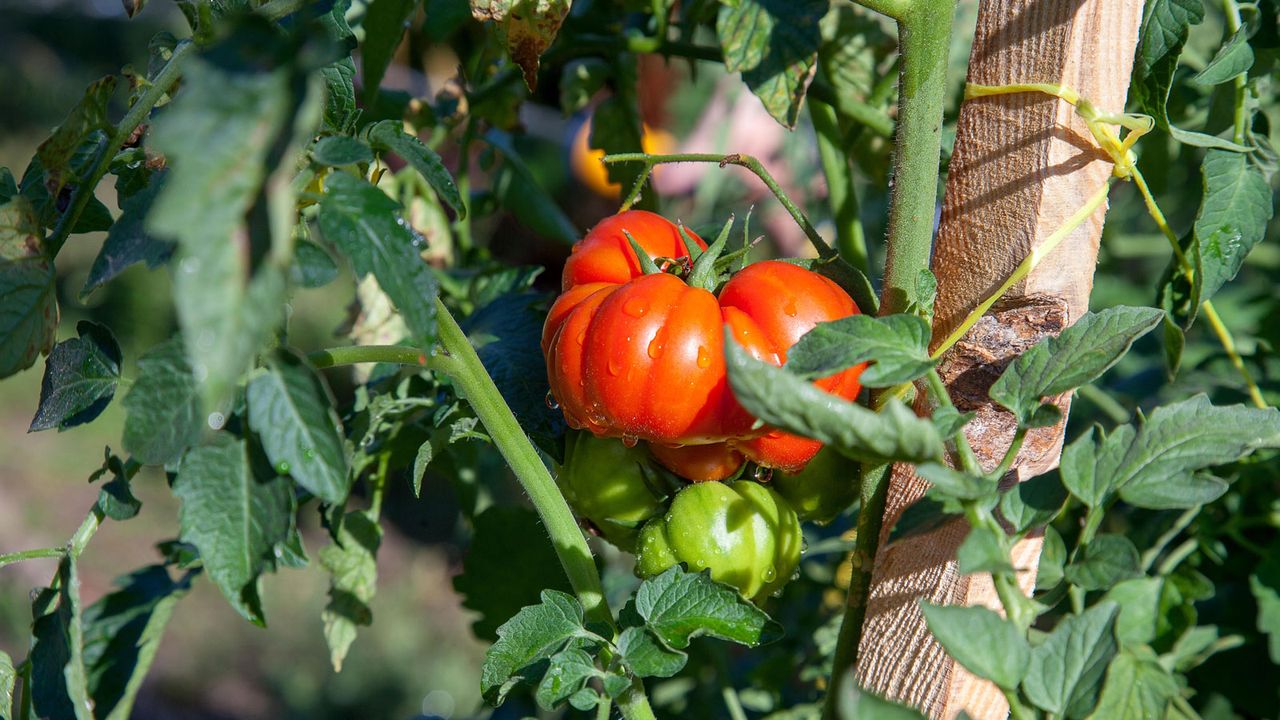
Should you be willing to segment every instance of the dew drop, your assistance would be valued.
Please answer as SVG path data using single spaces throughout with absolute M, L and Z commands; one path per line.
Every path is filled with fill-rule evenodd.
M 696 364 L 701 369 L 707 369 L 711 363 L 711 358 L 705 346 L 699 346 L 697 353 Z
M 634 448 L 638 444 L 639 440 L 637 437 L 628 435 L 623 435 L 621 439 L 622 444 L 628 448 Z
M 576 339 L 576 343 L 583 346 L 585 339 L 585 330 L 578 332 Z
M 772 479 L 773 470 L 770 468 L 762 466 L 757 466 L 753 473 L 753 477 L 757 482 L 766 483 Z
M 316 454 L 313 448 L 308 447 L 303 449 L 303 455 L 306 460 L 310 460 L 314 459 Z
M 213 412 L 208 415 L 207 419 L 207 423 L 210 428 L 216 430 L 220 430 L 225 425 L 226 421 L 225 414 L 218 412 Z
M 275 468 L 278 474 L 283 475 L 288 474 L 290 470 L 290 465 L 287 461 L 282 461 L 278 463 Z
M 550 389 L 546 394 L 544 401 L 547 407 L 552 410 L 556 410 L 560 409 L 560 405 Z
M 790 297 L 785 303 L 783 307 L 783 312 L 790 317 L 796 317 L 798 310 L 796 301 L 794 297 Z
M 202 363 L 198 363 L 193 366 L 192 371 L 193 379 L 198 383 L 202 383 L 208 378 L 208 369 L 206 365 Z
M 185 274 L 194 274 L 199 271 L 201 263 L 199 259 L 191 257 L 186 257 L 179 264 L 180 271 Z
M 802 536 L 801 540 L 801 544 L 800 551 L 802 555 L 808 552 L 808 540 Z
M 647 351 L 650 358 L 657 359 L 661 356 L 664 346 L 658 337 L 655 337 L 648 345 Z
M 639 298 L 629 298 L 623 305 L 623 312 L 632 317 L 639 318 L 645 315 L 648 309 L 647 303 Z
M 612 376 L 617 376 L 621 374 L 622 367 L 620 361 L 616 358 L 610 358 L 607 364 L 608 373 Z
M 762 574 L 762 580 L 766 583 L 770 583 L 777 579 L 777 572 L 773 565 L 765 568 Z

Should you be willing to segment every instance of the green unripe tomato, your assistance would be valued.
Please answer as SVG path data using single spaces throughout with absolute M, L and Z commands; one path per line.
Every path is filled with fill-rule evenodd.
M 792 506 L 801 520 L 813 521 L 824 524 L 828 523 L 851 505 L 858 496 L 861 484 L 860 465 L 830 447 L 825 447 L 798 473 L 792 474 L 776 471 L 772 475 L 772 485 Z
M 566 459 L 557 477 L 557 482 L 570 505 L 579 516 L 590 521 L 605 539 L 628 552 L 632 552 L 642 523 L 663 511 L 665 495 L 654 471 L 650 466 L 647 451 L 641 447 L 630 448 L 618 439 L 594 437 L 591 433 L 570 431 L 566 438 Z
M 665 516 L 655 518 L 646 523 L 640 533 L 636 572 L 642 577 L 651 577 L 682 561 L 692 571 L 709 570 L 713 579 L 737 588 L 744 597 L 759 602 L 785 585 L 798 567 L 802 543 L 799 519 L 785 499 L 771 488 L 753 481 L 741 480 L 733 483 L 707 482 L 687 486 L 677 494 Z

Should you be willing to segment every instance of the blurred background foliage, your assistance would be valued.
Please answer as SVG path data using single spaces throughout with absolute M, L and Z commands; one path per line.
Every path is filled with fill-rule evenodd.
M 466 440 L 449 462 L 434 464 L 416 501 L 407 482 L 394 482 L 386 506 L 393 522 L 378 560 L 381 587 L 372 606 L 378 621 L 361 633 L 341 675 L 331 670 L 319 619 L 327 581 L 320 567 L 285 571 L 265 582 L 269 632 L 244 623 L 207 582 L 180 604 L 136 711 L 139 718 L 463 717 L 480 711 L 477 676 L 485 642 L 473 636 L 470 614 L 453 588 L 472 534 L 466 518 L 492 504 L 520 505 L 519 491 L 489 445 Z M 585 149 L 590 111 L 604 96 L 572 81 L 589 73 L 593 2 L 577 2 L 545 64 L 536 93 L 509 81 L 483 99 L 498 143 L 506 143 L 502 159 L 490 146 L 468 160 L 481 169 L 473 183 L 474 238 L 431 237 L 431 252 L 488 254 L 507 265 L 544 266 L 534 289 L 552 291 L 572 238 L 617 208 L 618 198 Z M 117 0 L 0 0 L 0 166 L 20 169 L 91 81 L 129 65 L 146 67 L 148 40 L 158 31 L 186 32 L 174 5 L 157 0 L 130 21 Z M 636 104 L 655 151 L 743 152 L 758 156 L 829 237 L 833 232 L 817 144 L 806 112 L 793 132 L 779 126 L 745 87 L 718 64 L 635 55 Z M 39 396 L 39 364 L 0 386 L 0 549 L 55 545 L 69 535 L 99 492 L 84 481 L 99 464 L 99 448 L 118 443 L 124 414 L 117 402 L 97 422 L 62 433 L 25 433 Z M 1261 557 L 1279 555 L 1277 472 L 1274 463 L 1238 468 L 1242 481 L 1207 514 L 1195 566 L 1217 591 L 1197 604 L 1200 622 L 1255 638 L 1257 609 L 1246 579 Z M 427 0 L 411 19 L 371 115 L 426 108 L 439 119 L 466 99 L 456 92 L 458 69 L 487 78 L 502 51 L 489 32 L 470 20 L 466 0 Z M 1109 427 L 1163 401 L 1206 390 L 1217 404 L 1245 401 L 1238 379 L 1203 322 L 1190 331 L 1182 373 L 1169 384 L 1159 337 L 1151 335 L 1095 388 L 1084 389 L 1073 406 L 1068 439 L 1097 421 Z M 124 350 L 129 378 L 139 354 L 175 332 L 167 274 L 136 267 L 83 301 L 78 295 L 104 233 L 77 236 L 58 258 L 58 294 L 65 336 L 79 319 L 108 319 Z M 649 201 L 698 230 L 718 226 L 729 213 L 751 214 L 752 233 L 764 235 L 760 256 L 806 251 L 804 237 L 760 183 L 738 168 L 686 165 L 660 167 Z M 1255 376 L 1273 403 L 1280 388 L 1280 297 L 1275 284 L 1280 258 L 1275 219 L 1264 243 L 1255 249 L 1238 278 L 1214 298 Z M 1113 190 L 1092 303 L 1095 309 L 1118 304 L 1151 305 L 1169 253 L 1131 186 Z M 140 522 L 107 524 L 85 554 L 83 581 L 87 598 L 106 593 L 113 578 L 156 558 L 153 542 L 176 534 L 176 504 L 159 472 L 149 469 L 133 485 L 146 506 Z M 1280 716 L 1280 697 L 1273 682 L 1238 682 L 1268 664 L 1266 643 L 1250 642 L 1212 658 L 1192 676 L 1204 718 L 1214 717 L 1215 696 L 1229 693 L 1237 712 L 1253 717 Z M 725 663 L 775 689 L 794 673 L 796 659 L 833 640 L 838 593 L 815 615 L 776 618 L 794 631 L 790 647 L 748 656 L 718 647 L 694 647 L 717 656 L 690 669 Z M 1198 152 L 1157 133 L 1140 144 L 1141 166 L 1175 229 L 1191 225 L 1199 200 Z M 891 142 L 866 131 L 850 141 L 872 269 L 880 266 Z M 297 292 L 291 303 L 290 341 L 311 348 L 335 344 L 353 298 L 350 281 Z M 54 561 L 32 561 L 0 573 L 0 648 L 21 657 L 30 619 L 28 590 L 48 581 Z M 858 11 L 865 87 L 886 110 L 893 106 L 894 36 L 892 27 Z M 787 594 L 821 593 L 832 578 L 847 517 L 812 538 L 801 581 L 788 586 Z M 654 703 L 701 717 L 721 707 L 714 679 L 681 676 L 653 688 Z M 976 13 L 976 0 L 961 1 L 952 54 L 947 138 L 954 138 L 953 123 Z M 1180 72 L 1191 73 L 1208 62 L 1222 40 L 1222 18 L 1213 12 L 1192 31 Z M 1181 82 L 1170 102 L 1171 115 L 1211 127 L 1215 123 L 1212 90 Z M 609 589 L 620 597 L 635 585 L 624 560 L 602 547 Z M 1136 512 L 1116 516 L 1114 530 L 1157 534 L 1166 518 Z M 429 141 L 456 167 L 456 127 L 442 121 Z M 742 691 L 743 705 L 763 711 L 777 705 L 769 692 Z M 349 401 L 357 388 L 350 378 L 329 375 L 340 400 Z M 311 515 L 302 528 L 313 549 L 321 543 L 319 519 Z M 714 3 L 691 2 L 684 13 L 714 13 Z M 1277 59 L 1272 47 L 1257 62 L 1267 75 Z M 115 209 L 112 183 L 101 184 L 99 198 Z M 513 701 L 498 714 L 518 718 L 522 706 Z M 1269 127 L 1278 127 L 1277 107 L 1268 107 Z M 781 609 L 813 607 L 783 601 Z

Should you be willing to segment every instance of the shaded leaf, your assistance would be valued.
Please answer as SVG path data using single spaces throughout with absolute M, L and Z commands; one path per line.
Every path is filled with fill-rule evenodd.
M 1103 534 L 1095 537 L 1087 544 L 1081 547 L 1079 557 L 1065 568 L 1065 576 L 1067 581 L 1087 591 L 1110 588 L 1119 582 L 1133 577 L 1139 574 L 1139 553 L 1133 542 L 1124 536 L 1111 534 Z
M 982 572 L 992 573 L 1015 570 L 1010 561 L 1009 551 L 1005 544 L 1004 539 L 996 530 L 980 525 L 971 529 L 957 550 L 958 572 L 965 575 Z
M 31 684 L 29 690 L 33 708 L 37 717 L 70 718 L 92 720 L 93 714 L 84 661 L 84 637 L 82 611 L 80 605 L 80 585 L 75 556 L 65 554 L 57 567 L 57 589 L 44 589 L 35 594 L 32 606 L 32 646 L 29 658 L 31 665 Z
M 44 171 L 44 184 L 51 196 L 58 197 L 67 186 L 79 184 L 83 179 L 72 161 L 77 152 L 92 134 L 113 131 L 113 127 L 107 118 L 107 106 L 115 89 L 117 80 L 115 76 L 107 76 L 90 83 L 82 97 L 59 126 L 37 149 L 36 154 Z
M 418 5 L 417 0 L 371 0 L 367 6 L 362 24 L 364 38 L 361 49 L 363 92 L 366 106 L 373 105 L 386 70 L 403 38 L 410 16 Z
M 917 466 L 916 474 L 931 484 L 930 492 L 964 500 L 977 500 L 988 496 L 996 491 L 997 481 L 987 478 L 974 476 L 937 463 L 928 463 Z
M 258 625 L 265 625 L 259 590 L 261 573 L 275 569 L 276 546 L 287 541 L 294 508 L 293 494 L 287 478 L 271 473 L 259 479 L 255 476 L 248 443 L 220 434 L 213 444 L 192 449 L 183 458 L 173 483 L 173 491 L 182 503 L 179 518 L 181 539 L 197 547 L 206 570 L 232 606 L 243 616 Z
M 79 337 L 58 343 L 48 357 L 41 383 L 41 394 L 38 408 L 27 432 L 57 427 L 61 430 L 92 421 L 106 408 L 113 396 L 120 377 L 121 353 L 119 345 L 108 327 L 86 320 L 76 324 Z
M 316 288 L 324 286 L 336 279 L 339 273 L 338 265 L 325 249 L 316 243 L 299 239 L 294 250 L 294 262 L 290 270 L 290 278 L 291 282 L 305 288 Z
M 1067 553 L 1064 541 L 1059 533 L 1051 525 L 1045 527 L 1043 544 L 1037 570 L 1036 589 L 1040 590 L 1051 588 L 1059 584 L 1063 579 Z
M 617 642 L 617 647 L 624 663 L 636 677 L 671 677 L 681 670 L 687 662 L 688 656 L 685 652 L 671 649 L 662 644 L 650 631 L 642 627 L 628 627 L 623 630 Z
M 351 478 L 342 438 L 341 422 L 334 407 L 334 401 L 324 381 L 304 359 L 290 353 L 278 352 L 268 358 L 263 372 L 256 375 L 247 387 L 248 423 L 258 436 L 271 463 L 278 473 L 291 475 L 298 484 L 326 503 L 338 506 L 345 501 L 351 484 Z
M 1272 552 L 1268 554 L 1249 578 L 1249 585 L 1258 607 L 1256 622 L 1257 629 L 1267 636 L 1269 656 L 1274 663 L 1280 664 L 1280 554 Z
M 104 451 L 104 461 L 102 466 L 88 477 L 91 484 L 109 473 L 113 476 L 100 489 L 96 505 L 106 517 L 119 521 L 127 520 L 136 516 L 140 511 L 142 503 L 132 493 L 130 485 L 131 481 L 142 465 L 135 460 L 130 459 L 126 461 L 114 455 L 108 446 Z
M 400 205 L 364 180 L 341 172 L 329 176 L 319 215 L 320 231 L 349 258 L 358 276 L 373 275 L 400 312 L 417 345 L 428 347 L 435 336 L 437 282 L 418 252 L 422 239 L 399 216 Z
M 367 143 L 357 138 L 341 135 L 324 137 L 317 140 L 311 149 L 312 156 L 315 161 L 323 165 L 334 167 L 372 162 L 374 158 L 373 152 Z
M 186 448 L 197 443 L 206 424 L 196 383 L 181 338 L 173 338 L 152 348 L 139 358 L 137 378 L 122 402 L 127 412 L 123 434 L 123 448 L 142 464 L 165 465 L 179 458 Z
M 1065 506 L 1068 496 L 1056 470 L 1019 483 L 1002 494 L 999 507 L 1001 515 L 1013 528 L 1015 533 L 1024 533 L 1034 528 L 1044 526 L 1057 517 Z
M 382 530 L 376 519 L 364 511 L 354 511 L 346 514 L 334 542 L 320 551 L 320 563 L 331 576 L 328 602 L 322 614 L 326 641 L 330 650 L 330 659 L 336 673 L 341 671 L 343 661 L 357 633 L 357 627 L 371 625 L 373 617 L 369 604 L 376 591 L 377 576 L 376 555 L 382 539 Z
M 176 243 L 155 236 L 146 230 L 146 220 L 156 199 L 165 184 L 166 172 L 154 173 L 145 187 L 125 199 L 121 205 L 122 215 L 109 229 L 107 237 L 94 261 L 80 294 L 83 298 L 113 279 L 133 264 L 143 262 L 148 268 L 153 269 L 167 262 L 175 251 Z
M 415 136 L 405 133 L 400 123 L 393 121 L 382 121 L 372 125 L 368 130 L 368 137 L 375 147 L 382 150 L 390 150 L 407 162 L 430 184 L 432 188 L 457 214 L 459 218 L 466 218 L 466 206 L 451 174 L 444 166 L 439 155 Z
M 0 206 L 0 378 L 7 377 L 31 366 L 39 355 L 48 353 L 54 345 L 58 316 L 53 262 L 45 257 L 38 222 L 30 203 L 25 197 L 15 196 Z
M 551 656 L 547 670 L 535 691 L 535 700 L 544 709 L 551 710 L 583 689 L 587 682 L 601 673 L 595 666 L 594 658 L 584 650 L 576 647 L 569 647 Z
M 792 129 L 796 124 L 802 103 L 816 68 L 821 36 L 819 25 L 830 4 L 825 0 L 741 0 L 735 4 L 723 6 L 717 16 L 716 29 L 724 54 L 726 71 L 741 72 L 743 81 L 760 98 L 768 112 L 782 125 Z
M 1217 85 L 1228 81 L 1250 69 L 1254 62 L 1254 53 L 1249 44 L 1248 27 L 1240 27 L 1219 49 L 1207 65 L 1192 78 L 1193 82 L 1209 85 Z

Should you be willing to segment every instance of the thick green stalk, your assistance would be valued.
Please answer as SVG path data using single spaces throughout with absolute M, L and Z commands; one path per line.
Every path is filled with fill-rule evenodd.
M 151 84 L 121 120 L 104 148 L 100 151 L 83 182 L 77 185 L 72 192 L 68 208 L 63 214 L 46 241 L 46 250 L 49 257 L 56 257 L 96 190 L 98 184 L 106 173 L 112 160 L 142 122 L 146 120 L 153 108 L 172 87 L 178 78 L 184 59 L 195 47 L 191 41 L 184 41 L 177 44 L 167 62 L 157 74 Z
M 462 392 L 529 496 L 543 522 L 574 590 L 590 619 L 613 626 L 613 619 L 604 597 L 599 575 L 584 535 L 550 473 L 486 370 L 467 337 L 443 303 L 436 299 L 439 339 L 448 356 L 433 358 L 432 362 L 446 372 Z
M 65 548 L 42 548 L 16 552 L 0 555 L 0 568 L 14 563 L 33 559 L 62 557 L 65 553 Z
M 841 150 L 840 145 L 842 139 L 835 109 L 829 105 L 810 98 L 808 102 L 809 113 L 816 133 L 819 154 L 828 189 L 828 199 L 832 210 L 836 234 L 836 246 L 842 258 L 865 275 L 870 274 L 864 230 L 859 217 L 860 213 L 852 166 Z
M 890 478 L 891 465 L 863 465 L 861 502 L 856 525 L 856 543 L 851 555 L 851 575 L 845 611 L 840 628 L 823 713 L 824 720 L 836 720 L 839 716 L 838 707 L 840 682 L 845 675 L 854 672 L 869 596 L 874 560 L 878 547 Z
M 307 359 L 317 368 L 324 368 L 365 363 L 387 363 L 405 365 L 428 366 L 428 358 L 423 352 L 415 348 L 402 346 L 347 346 L 331 348 L 310 353 Z
M 894 178 L 888 227 L 889 235 L 880 314 L 902 313 L 917 297 L 916 285 L 920 270 L 928 268 L 932 243 L 941 151 L 941 129 L 946 87 L 945 79 L 955 0 L 882 0 L 862 3 L 890 15 L 898 20 L 900 53 L 902 62 L 899 84 L 898 127 L 895 143 Z

